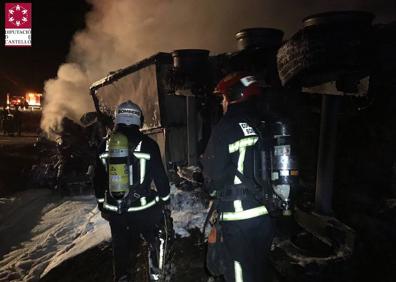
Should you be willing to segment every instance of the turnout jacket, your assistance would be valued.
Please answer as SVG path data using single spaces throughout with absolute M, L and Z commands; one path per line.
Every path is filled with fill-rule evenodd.
M 202 159 L 203 168 L 203 172 L 208 191 L 211 195 L 215 195 L 218 199 L 217 209 L 223 214 L 229 215 L 230 220 L 238 220 L 250 218 L 261 215 L 268 213 L 262 201 L 258 200 L 252 196 L 222 200 L 222 194 L 226 191 L 232 189 L 236 190 L 244 185 L 254 186 L 254 147 L 258 140 L 257 132 L 249 125 L 249 120 L 255 117 L 249 112 L 248 103 L 242 103 L 240 104 L 230 104 L 228 110 L 213 130 L 206 149 Z M 227 219 L 220 217 L 220 219 L 227 220 Z
M 159 202 L 165 202 L 169 200 L 170 196 L 170 191 L 169 182 L 162 162 L 159 148 L 156 142 L 142 133 L 138 130 L 121 130 L 121 132 L 127 136 L 129 142 L 134 142 L 138 143 L 133 153 L 139 164 L 139 168 L 133 170 L 138 172 L 138 178 L 139 184 L 131 191 L 127 197 L 123 199 L 123 211 L 117 209 L 117 202 L 114 198 L 110 196 L 109 189 L 109 181 L 108 166 L 109 154 L 107 149 L 108 139 L 99 152 L 94 180 L 95 195 L 100 209 L 105 212 L 114 212 L 119 213 L 130 212 L 134 212 L 146 209 L 154 205 Z M 153 181 L 155 185 L 155 190 L 152 186 Z

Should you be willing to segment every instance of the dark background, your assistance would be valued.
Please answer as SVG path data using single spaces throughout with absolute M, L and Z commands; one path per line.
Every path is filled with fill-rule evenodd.
M 90 9 L 90 5 L 83 0 L 56 1 L 44 0 L 32 1 L 32 47 L 25 47 L 17 48 L 4 46 L 4 33 L 5 3 L 9 2 L 13 3 L 29 1 L 1 1 L 0 14 L 0 105 L 5 104 L 5 97 L 8 92 L 13 95 L 23 95 L 28 91 L 42 92 L 44 81 L 48 79 L 56 76 L 58 66 L 65 61 L 73 34 L 77 31 L 84 28 L 85 15 Z

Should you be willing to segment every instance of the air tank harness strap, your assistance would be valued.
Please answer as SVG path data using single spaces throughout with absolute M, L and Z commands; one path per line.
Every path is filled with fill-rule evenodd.
M 245 199 L 249 196 L 255 196 L 255 194 L 259 192 L 259 190 L 251 187 L 242 183 L 243 184 L 237 184 L 231 185 L 227 187 L 223 190 L 218 192 L 218 196 L 221 201 L 228 201 L 241 200 Z
M 218 191 L 218 196 L 221 201 L 233 201 L 238 199 L 241 200 L 245 199 L 250 196 L 260 202 L 264 199 L 264 192 L 262 188 L 256 185 L 253 181 L 249 179 L 239 171 L 235 168 L 235 173 L 237 177 L 241 180 L 242 184 L 237 184 L 231 185 L 227 187 L 222 191 Z

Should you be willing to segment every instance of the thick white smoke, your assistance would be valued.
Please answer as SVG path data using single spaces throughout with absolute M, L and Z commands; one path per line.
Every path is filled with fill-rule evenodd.
M 360 9 L 372 11 L 381 19 L 387 21 L 389 16 L 395 13 L 396 4 L 391 1 L 379 0 L 351 1 L 347 3 L 343 0 L 326 1 L 322 0 L 243 0 L 116 0 L 88 0 L 92 5 L 92 11 L 86 16 L 86 29 L 75 34 L 66 64 L 60 66 L 57 77 L 46 82 L 44 91 L 46 100 L 43 111 L 42 128 L 47 131 L 59 128 L 59 122 L 65 116 L 77 121 L 83 113 L 94 110 L 88 85 L 112 71 L 132 64 L 159 51 L 171 51 L 175 49 L 194 48 L 208 49 L 214 52 L 223 52 L 237 49 L 233 35 L 241 29 L 249 27 L 274 27 L 284 30 L 288 36 L 301 27 L 301 19 L 310 14 L 332 10 Z

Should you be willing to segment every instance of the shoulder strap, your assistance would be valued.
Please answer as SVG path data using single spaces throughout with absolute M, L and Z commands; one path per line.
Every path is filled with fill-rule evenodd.
M 252 127 L 258 136 L 258 140 L 260 148 L 261 148 L 264 143 L 263 140 L 263 134 L 261 129 L 259 129 L 260 123 L 260 121 L 250 118 L 246 117 L 246 122 L 247 120 L 248 125 Z M 235 175 L 239 178 L 240 181 L 248 187 L 251 186 L 253 187 L 256 186 L 256 181 L 248 179 L 244 174 L 239 171 L 235 165 L 232 165 L 233 173 Z
M 254 181 L 258 186 L 262 187 L 267 197 L 272 197 L 273 193 L 269 175 L 267 175 L 265 180 L 259 175 L 257 175 L 258 171 L 258 166 L 259 166 L 258 162 L 263 162 L 262 158 L 266 158 L 265 159 L 266 166 L 270 164 L 269 156 L 271 148 L 269 142 L 265 140 L 265 134 L 266 134 L 265 130 L 262 126 L 261 122 L 257 119 L 247 118 L 248 123 L 254 130 L 259 137 L 258 142 L 259 147 L 256 149 L 254 159 Z M 263 169 L 262 165 L 261 163 L 261 169 Z M 256 155 L 260 153 L 260 156 Z M 264 154 L 261 153 L 264 152 Z
M 137 142 L 132 144 L 130 142 L 129 145 L 129 151 L 132 155 L 133 153 L 136 149 L 137 147 L 143 139 L 143 136 L 142 135 L 134 141 Z
M 129 154 L 129 165 L 133 165 L 133 170 L 134 172 L 132 176 L 133 178 L 133 184 L 129 186 L 130 192 L 132 194 L 134 194 L 139 195 L 139 197 L 134 196 L 137 198 L 141 198 L 139 194 L 136 194 L 136 189 L 139 184 L 140 186 L 140 164 L 137 160 L 134 155 L 134 152 L 139 144 L 143 140 L 143 136 L 138 136 L 140 137 L 135 140 L 134 139 L 134 143 L 129 143 L 128 150 Z M 137 174 L 135 176 L 135 171 L 139 173 Z M 134 177 L 137 175 L 137 179 Z
M 249 179 L 243 174 L 238 170 L 236 166 L 233 166 L 234 172 L 236 176 L 240 179 L 240 181 L 248 187 L 251 186 L 255 186 L 253 181 Z

